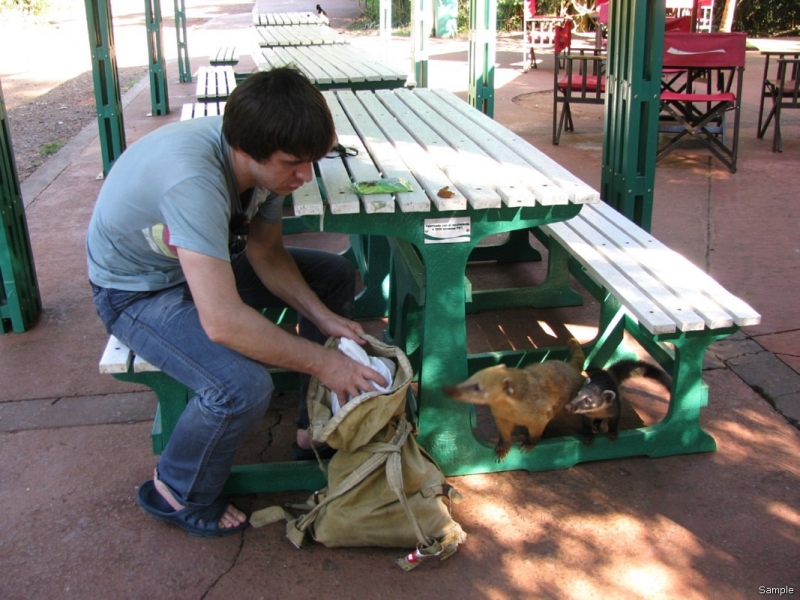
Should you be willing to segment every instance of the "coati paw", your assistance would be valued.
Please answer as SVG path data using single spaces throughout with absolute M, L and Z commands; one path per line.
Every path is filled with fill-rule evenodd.
M 534 449 L 538 442 L 538 440 L 529 440 L 520 444 L 520 450 L 523 452 L 529 452 Z
M 594 436 L 592 435 L 586 435 L 581 437 L 581 439 L 584 444 L 584 445 L 589 446 L 593 445 L 594 440 Z
M 494 451 L 496 462 L 503 462 L 505 459 L 509 451 L 509 444 L 504 442 L 500 442 L 496 444 Z
M 610 432 L 610 430 L 607 434 L 607 437 L 609 441 L 616 441 L 618 438 L 618 432 Z

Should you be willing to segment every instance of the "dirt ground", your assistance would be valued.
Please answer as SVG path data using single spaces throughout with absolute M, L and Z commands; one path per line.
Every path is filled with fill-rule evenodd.
M 33 16 L 13 11 L 0 12 L 0 79 L 20 183 L 25 180 L 53 154 L 96 117 L 90 45 L 84 3 L 79 0 L 50 0 L 50 4 L 41 15 Z M 134 0 L 111 0 L 117 63 L 122 94 L 148 74 L 146 33 L 142 2 Z M 243 4 L 234 0 L 216 2 L 212 7 L 200 0 L 186 0 L 188 30 L 200 27 L 213 15 L 250 13 L 253 3 Z M 164 3 L 162 10 L 162 31 L 165 57 L 169 59 L 176 54 L 172 3 Z

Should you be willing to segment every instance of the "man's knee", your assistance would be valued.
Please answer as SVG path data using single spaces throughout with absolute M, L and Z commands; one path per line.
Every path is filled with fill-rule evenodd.
M 269 406 L 274 390 L 274 385 L 271 375 L 266 367 L 253 362 L 248 369 L 235 368 L 236 374 L 232 374 L 206 397 L 206 402 L 213 405 L 215 410 L 226 412 L 233 416 L 237 416 L 246 413 L 257 419 L 263 417 Z

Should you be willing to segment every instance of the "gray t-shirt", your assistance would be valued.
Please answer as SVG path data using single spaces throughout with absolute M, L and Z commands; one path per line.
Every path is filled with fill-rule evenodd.
M 98 286 L 131 291 L 154 291 L 167 288 L 186 281 L 177 258 L 176 246 L 224 260 L 230 260 L 229 243 L 231 213 L 241 206 L 230 158 L 230 149 L 221 132 L 222 117 L 209 117 L 178 122 L 164 126 L 142 138 L 126 149 L 111 169 L 98 197 L 87 233 L 86 246 L 90 280 Z M 284 198 L 257 188 L 245 212 L 248 218 L 256 214 L 271 223 L 280 222 Z

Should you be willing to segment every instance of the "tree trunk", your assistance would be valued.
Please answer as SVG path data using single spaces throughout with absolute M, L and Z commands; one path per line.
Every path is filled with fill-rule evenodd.
M 725 0 L 725 2 L 720 23 L 719 31 L 724 32 L 730 32 L 732 29 L 737 0 Z

